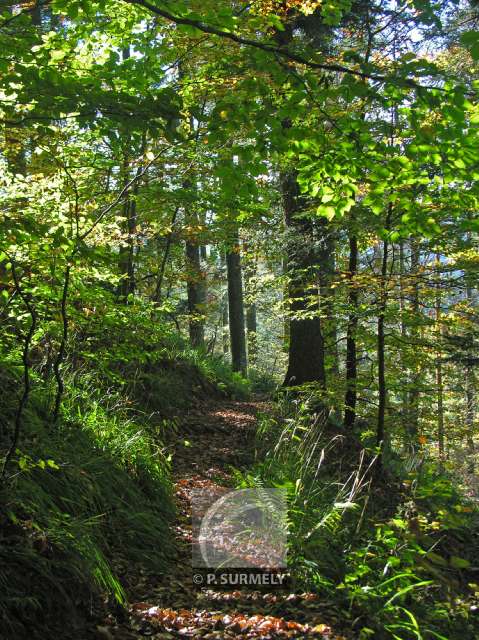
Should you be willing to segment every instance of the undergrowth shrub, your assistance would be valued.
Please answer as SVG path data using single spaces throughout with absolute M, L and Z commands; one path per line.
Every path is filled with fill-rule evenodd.
M 105 304 L 86 319 L 82 317 L 76 340 L 79 349 L 75 349 L 77 363 L 85 363 L 97 371 L 112 384 L 123 387 L 134 395 L 140 403 L 147 401 L 152 409 L 165 416 L 173 408 L 187 408 L 193 399 L 207 396 L 224 395 L 239 399 L 247 399 L 251 388 L 250 382 L 239 374 L 231 371 L 231 367 L 222 356 L 208 353 L 204 350 L 192 348 L 188 341 L 181 336 L 171 324 L 165 321 L 165 315 L 146 301 L 136 298 L 129 306 Z
M 258 430 L 258 462 L 249 474 L 237 476 L 240 486 L 271 486 L 285 489 L 289 497 L 290 544 L 289 553 L 290 570 L 298 588 L 313 589 L 335 604 L 337 616 L 353 628 L 358 638 L 394 638 L 399 640 L 439 638 L 451 640 L 455 638 L 474 639 L 478 637 L 477 602 L 477 563 L 479 520 L 478 508 L 459 493 L 451 480 L 439 473 L 432 463 L 424 460 L 412 470 L 408 467 L 399 468 L 395 458 L 394 474 L 386 465 L 380 476 L 375 472 L 377 450 L 365 447 L 362 433 L 348 434 L 322 403 L 313 387 L 300 393 L 279 395 L 274 415 L 262 416 Z
M 88 612 L 93 594 L 106 593 L 120 603 L 124 603 L 128 569 L 134 562 L 158 572 L 165 568 L 171 545 L 167 526 L 173 514 L 168 461 L 158 443 L 120 395 L 112 390 L 103 390 L 93 377 L 85 375 L 67 383 L 62 422 L 53 428 L 50 420 L 48 394 L 35 392 L 24 417 L 24 432 L 20 449 L 10 469 L 8 481 L 1 491 L 0 578 L 0 610 L 3 638 L 34 637 L 45 638 L 55 625 L 68 618 L 71 630 L 82 622 L 78 612 Z
M 77 308 L 69 343 L 70 359 L 62 366 L 65 386 L 60 423 L 52 425 L 52 398 L 55 392 L 52 377 L 51 346 L 43 333 L 35 340 L 35 362 L 31 372 L 32 392 L 24 414 L 20 444 L 10 466 L 6 483 L 0 489 L 0 614 L 2 639 L 66 637 L 64 620 L 72 631 L 84 623 L 84 616 L 101 593 L 122 605 L 126 598 L 129 570 L 138 562 L 140 570 L 163 572 L 172 549 L 168 526 L 173 516 L 169 458 L 162 444 L 164 433 L 177 428 L 169 416 L 213 396 L 248 397 L 249 383 L 220 359 L 192 349 L 157 316 L 151 306 L 136 302 L 128 306 L 106 304 L 106 291 L 84 313 Z M 5 392 L 0 403 L 0 452 L 4 454 L 11 440 L 11 428 L 22 387 L 19 351 L 10 347 L 1 357 L 0 386 Z

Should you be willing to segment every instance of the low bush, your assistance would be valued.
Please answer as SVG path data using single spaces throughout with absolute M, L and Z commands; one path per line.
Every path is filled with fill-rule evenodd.
M 0 608 L 4 638 L 33 637 L 32 628 L 40 639 L 52 625 L 68 618 L 74 625 L 82 623 L 77 613 L 88 611 L 93 595 L 103 592 L 122 604 L 125 599 L 125 576 L 121 573 L 137 561 L 160 572 L 165 566 L 170 545 L 168 525 L 173 513 L 168 462 L 159 444 L 149 435 L 147 425 L 132 417 L 131 410 L 122 397 L 110 390 L 100 392 L 93 378 L 76 376 L 76 386 L 67 385 L 62 422 L 52 428 L 46 393 L 34 393 L 24 417 L 24 437 L 9 469 L 1 492 L 0 577 Z
M 258 462 L 250 473 L 239 477 L 240 486 L 274 486 L 286 490 L 289 497 L 290 540 L 289 563 L 297 588 L 314 590 L 333 603 L 332 612 L 361 638 L 430 639 L 476 638 L 479 630 L 477 568 L 479 513 L 476 506 L 461 494 L 454 483 L 424 458 L 413 470 L 388 468 L 386 460 L 379 474 L 375 447 L 364 448 L 362 434 L 353 437 L 331 418 L 312 388 L 309 392 L 281 395 L 274 415 L 263 416 L 258 431 Z

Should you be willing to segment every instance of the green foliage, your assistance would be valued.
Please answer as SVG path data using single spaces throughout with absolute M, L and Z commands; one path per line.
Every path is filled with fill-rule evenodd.
M 87 609 L 92 593 L 107 592 L 120 603 L 124 603 L 123 570 L 131 563 L 140 563 L 154 572 L 165 566 L 171 549 L 168 528 L 173 512 L 168 462 L 159 445 L 148 433 L 148 425 L 132 418 L 131 411 L 118 394 L 101 388 L 93 377 L 76 376 L 75 387 L 68 384 L 63 423 L 53 433 L 46 418 L 45 396 L 36 394 L 25 418 L 29 437 L 22 445 L 23 451 L 28 445 L 28 454 L 18 453 L 8 486 L 3 489 L 1 516 L 3 533 L 0 537 L 0 581 L 2 585 L 0 604 L 4 629 L 12 637 L 33 629 L 39 638 L 44 624 L 50 629 L 72 615 L 73 624 L 81 624 L 83 612 Z M 24 599 L 27 579 L 29 597 Z
M 298 588 L 312 588 L 334 604 L 335 615 L 348 621 L 360 638 L 466 638 L 476 638 L 477 622 L 474 614 L 478 592 L 473 573 L 467 573 L 477 560 L 477 533 L 479 529 L 479 514 L 475 505 L 464 498 L 451 481 L 430 464 L 408 474 L 403 467 L 399 476 L 386 469 L 387 481 L 375 478 L 374 451 L 363 450 L 359 440 L 345 439 L 345 434 L 329 415 L 313 389 L 290 397 L 280 397 L 275 416 L 263 416 L 258 433 L 260 460 L 252 472 L 245 476 L 238 475 L 238 482 L 244 486 L 274 486 L 286 489 L 289 497 L 290 540 L 289 563 Z M 471 583 L 464 590 L 464 581 Z
M 191 349 L 185 341 L 159 322 L 152 326 L 150 305 L 113 306 L 110 293 L 99 287 L 88 292 L 96 300 L 95 312 L 77 314 L 69 347 L 76 352 L 76 362 L 63 372 L 65 388 L 61 422 L 53 428 L 50 412 L 54 381 L 33 371 L 33 395 L 25 411 L 21 442 L 7 475 L 9 481 L 3 492 L 1 517 L 6 535 L 0 537 L 0 582 L 6 586 L 0 597 L 0 609 L 12 636 L 33 627 L 39 631 L 55 628 L 55 617 L 58 607 L 79 626 L 93 594 L 106 593 L 123 605 L 125 572 L 135 564 L 150 572 L 163 571 L 171 554 L 170 523 L 174 513 L 169 475 L 170 459 L 160 441 L 176 428 L 169 416 L 213 396 L 247 397 L 250 384 L 219 358 Z M 3 445 L 8 445 L 10 432 L 6 427 L 13 419 L 21 374 L 18 351 L 3 357 L 2 387 L 8 391 L 1 410 L 6 420 Z M 43 343 L 41 334 L 37 337 L 35 366 L 38 371 L 48 370 L 48 343 Z M 25 576 L 30 576 L 29 598 L 24 600 Z M 104 313 L 100 321 L 96 311 L 103 307 Z M 87 309 L 94 305 L 84 298 Z
M 477 421 L 474 339 L 476 328 L 478 169 L 477 40 L 475 7 L 421 0 L 372 3 L 257 0 L 242 7 L 230 2 L 168 2 L 59 0 L 22 3 L 7 1 L 0 14 L 0 239 L 0 366 L 4 367 L 1 450 L 7 452 L 16 423 L 20 439 L 7 470 L 1 516 L 7 534 L 0 538 L 0 601 L 12 633 L 32 626 L 34 613 L 53 612 L 55 600 L 69 603 L 71 611 L 96 588 L 125 599 L 114 557 L 163 563 L 171 505 L 167 458 L 157 436 L 176 427 L 173 415 L 211 397 L 247 398 L 251 391 L 270 392 L 282 374 L 293 322 L 320 317 L 327 388 L 307 388 L 280 397 L 278 415 L 264 418 L 258 439 L 265 459 L 244 482 L 286 487 L 291 498 L 292 558 L 299 583 L 337 594 L 344 615 L 362 637 L 441 637 L 448 623 L 464 638 L 469 633 L 468 596 L 476 587 L 460 588 L 476 567 L 468 545 L 477 529 L 476 513 L 456 489 L 454 472 L 467 487 L 474 487 Z M 242 252 L 247 307 L 259 321 L 250 350 L 250 380 L 229 371 L 224 251 Z M 356 433 L 348 432 L 339 425 L 345 397 L 345 339 L 355 343 Z M 374 477 L 381 350 L 385 406 L 384 480 Z M 193 350 L 184 337 L 194 322 L 205 322 L 204 347 Z M 22 609 L 23 576 L 32 576 L 34 586 Z M 185 255 L 185 245 L 201 254 L 196 269 Z M 288 223 L 283 215 L 289 196 L 298 203 Z M 315 262 L 303 270 L 302 256 L 311 251 Z M 203 299 L 192 310 L 187 289 Z M 290 313 L 296 293 L 305 309 Z M 377 341 L 378 318 L 382 320 L 384 345 Z M 295 276 L 304 280 L 303 291 L 295 291 Z

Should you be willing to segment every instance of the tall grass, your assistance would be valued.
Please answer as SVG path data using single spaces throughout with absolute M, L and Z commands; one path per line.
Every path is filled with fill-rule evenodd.
M 175 427 L 170 415 L 190 406 L 196 399 L 212 396 L 246 397 L 249 391 L 248 383 L 219 358 L 190 349 L 182 339 L 160 328 L 155 328 L 153 339 L 148 312 L 140 309 L 135 317 L 140 320 L 137 332 L 131 332 L 131 322 L 120 315 L 112 315 L 108 322 L 115 328 L 106 338 L 99 319 L 94 321 L 75 348 L 75 365 L 64 371 L 65 385 L 61 421 L 53 427 L 51 419 L 52 382 L 33 372 L 33 391 L 25 415 L 19 449 L 10 468 L 7 484 L 0 488 L 0 613 L 3 638 L 45 638 L 63 634 L 66 619 L 70 628 L 80 624 L 100 593 L 122 605 L 128 597 L 125 588 L 130 570 L 138 563 L 143 571 L 160 573 L 166 569 L 172 546 L 169 525 L 174 513 L 170 475 L 170 460 L 161 443 L 162 432 Z M 0 404 L 5 424 L 4 434 L 0 429 L 0 451 L 8 446 L 9 424 L 14 414 L 19 385 L 18 355 L 12 351 L 1 359 L 0 384 L 6 392 Z M 83 347 L 88 337 L 88 350 Z
M 48 394 L 35 394 L 26 415 L 24 437 L 6 486 L 2 487 L 0 514 L 2 529 L 0 540 L 0 609 L 3 637 L 47 637 L 56 621 L 68 619 L 79 624 L 77 611 L 87 612 L 94 594 L 105 593 L 121 604 L 126 601 L 120 568 L 139 563 L 157 572 L 164 570 L 171 547 L 168 524 L 173 514 L 168 462 L 159 443 L 149 435 L 147 425 L 140 422 L 118 393 L 102 390 L 92 376 L 85 375 L 67 383 L 62 422 L 53 429 L 48 419 Z
M 258 431 L 258 462 L 251 472 L 245 475 L 237 474 L 240 486 L 274 486 L 286 489 L 289 496 L 289 560 L 291 573 L 299 589 L 313 589 L 332 602 L 331 610 L 362 640 L 369 638 L 404 640 L 438 638 L 477 638 L 479 628 L 473 612 L 477 598 L 474 573 L 468 575 L 472 586 L 465 585 L 469 568 L 473 569 L 478 548 L 479 515 L 476 509 L 452 487 L 451 483 L 427 464 L 418 469 L 402 468 L 396 459 L 394 469 L 384 468 L 382 478 L 374 473 L 376 451 L 363 447 L 361 434 L 346 433 L 322 403 L 313 387 L 294 394 L 287 393 L 279 397 L 274 415 L 262 415 Z

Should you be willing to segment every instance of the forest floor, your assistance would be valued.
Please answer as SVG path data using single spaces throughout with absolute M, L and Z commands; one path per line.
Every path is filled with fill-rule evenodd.
M 340 620 L 334 616 L 332 602 L 321 601 L 314 593 L 298 593 L 290 588 L 270 587 L 268 592 L 242 587 L 225 591 L 198 586 L 193 583 L 192 548 L 191 493 L 198 489 L 215 490 L 233 486 L 231 468 L 247 469 L 254 458 L 254 439 L 257 413 L 269 410 L 266 402 L 212 401 L 180 417 L 178 431 L 175 435 L 176 449 L 173 454 L 173 469 L 177 507 L 177 518 L 174 529 L 176 555 L 171 559 L 170 571 L 161 576 L 141 575 L 129 576 L 128 592 L 131 604 L 128 617 L 120 622 L 112 616 L 107 617 L 96 629 L 97 637 L 106 640 L 130 640 L 146 637 L 162 640 L 186 637 L 210 639 L 233 638 L 324 638 L 339 640 L 345 636 L 339 634 Z

